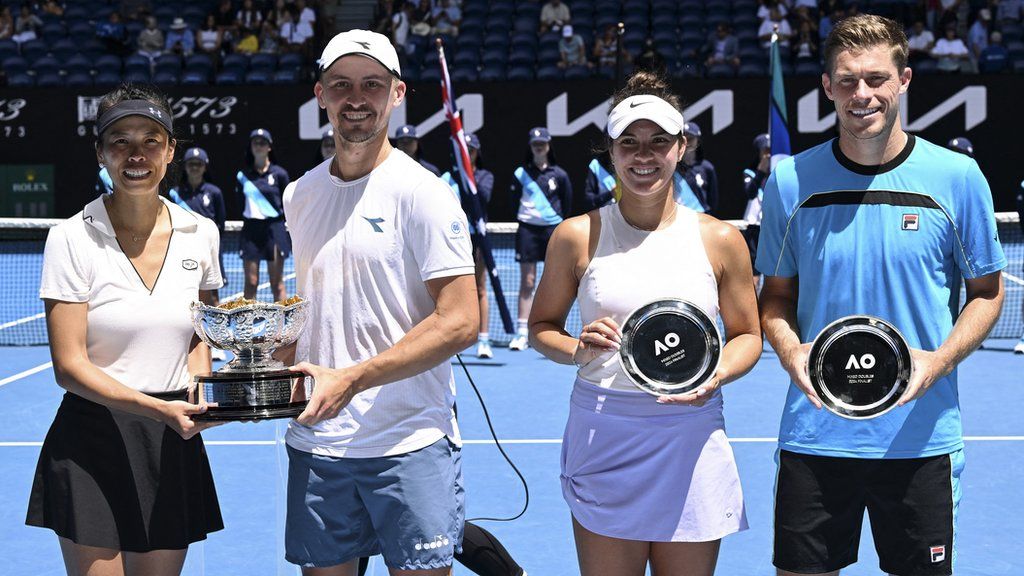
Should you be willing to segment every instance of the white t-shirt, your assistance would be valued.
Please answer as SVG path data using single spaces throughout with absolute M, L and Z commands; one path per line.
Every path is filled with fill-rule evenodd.
M 83 211 L 51 229 L 46 242 L 39 298 L 88 304 L 86 346 L 90 361 L 111 377 L 128 387 L 148 393 L 175 391 L 188 387 L 187 353 L 194 332 L 189 305 L 198 299 L 199 291 L 220 288 L 223 283 L 218 262 L 219 234 L 215 224 L 162 198 L 171 216 L 172 232 L 164 263 L 151 293 L 120 246 L 101 197 L 89 203 Z
M 931 45 L 934 44 L 935 40 L 934 36 L 930 30 L 923 30 L 921 34 L 912 35 L 908 40 L 908 50 L 917 50 L 921 51 L 928 50 Z
M 963 56 L 969 53 L 967 48 L 961 39 L 957 38 L 950 40 L 945 38 L 941 38 L 936 42 L 931 54 L 936 57 L 947 56 Z
M 466 217 L 448 185 L 399 150 L 393 150 L 384 162 L 363 178 L 348 183 L 330 175 L 328 159 L 288 186 L 284 196 L 284 208 L 292 238 L 298 293 L 309 301 L 309 320 L 297 341 L 296 359 L 334 368 L 348 367 L 369 359 L 394 346 L 404 335 L 436 309 L 426 287 L 426 280 L 475 273 Z M 428 446 L 445 435 L 458 445 L 461 441 L 453 412 L 455 389 L 450 363 L 446 361 L 414 377 L 369 389 L 355 396 L 337 417 L 309 427 L 291 421 L 285 441 L 296 450 L 336 457 L 368 458 L 406 453 Z

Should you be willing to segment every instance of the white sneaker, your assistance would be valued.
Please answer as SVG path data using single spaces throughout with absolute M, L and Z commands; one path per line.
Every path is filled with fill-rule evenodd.
M 1013 350 L 1015 354 L 1024 354 L 1024 339 L 1022 339 L 1015 345 L 1014 350 Z
M 478 358 L 489 359 L 493 358 L 493 353 L 489 342 L 485 341 L 481 341 L 477 344 L 476 355 Z
M 215 348 L 211 348 L 211 356 L 212 360 L 219 361 L 226 361 L 226 354 L 224 350 Z
M 515 351 L 521 351 L 526 349 L 529 347 L 528 338 L 527 336 L 520 335 L 511 340 L 509 345 L 509 349 Z

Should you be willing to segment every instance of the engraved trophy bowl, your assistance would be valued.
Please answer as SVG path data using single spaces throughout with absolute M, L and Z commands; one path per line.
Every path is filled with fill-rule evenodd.
M 292 417 L 301 413 L 311 392 L 303 373 L 287 370 L 285 364 L 271 357 L 274 350 L 294 343 L 305 324 L 308 312 L 308 301 L 300 300 L 291 304 L 256 302 L 230 309 L 193 302 L 191 306 L 193 325 L 200 338 L 209 346 L 231 351 L 235 358 L 217 371 L 195 376 L 193 400 L 209 406 L 206 413 L 195 416 L 195 420 L 238 420 L 242 421 Z

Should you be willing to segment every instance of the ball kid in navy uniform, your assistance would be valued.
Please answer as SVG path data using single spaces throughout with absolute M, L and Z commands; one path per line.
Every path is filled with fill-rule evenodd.
M 282 198 L 283 191 L 290 181 L 287 171 L 276 163 L 272 147 L 273 141 L 271 133 L 262 127 L 251 131 L 245 166 L 236 175 L 237 184 L 236 188 L 243 206 L 243 223 L 241 243 L 241 255 L 244 263 L 245 277 L 244 298 L 255 299 L 259 279 L 260 261 L 267 260 L 271 290 L 275 301 L 286 299 L 283 277 L 284 260 L 291 254 L 291 241 L 285 226 Z
M 180 185 L 169 190 L 168 195 L 174 202 L 183 208 L 212 220 L 216 225 L 223 243 L 223 236 L 226 218 L 225 203 L 221 189 L 209 181 L 208 171 L 209 157 L 204 149 L 197 147 L 187 149 L 182 159 L 186 176 L 185 181 Z M 219 304 L 219 291 L 211 290 L 206 303 L 215 306 Z M 223 262 L 223 252 L 220 252 L 220 263 L 221 276 L 226 278 Z
M 520 280 L 517 335 L 509 344 L 510 350 L 525 350 L 528 346 L 528 321 L 536 280 L 536 262 L 544 260 L 549 238 L 555 227 L 569 216 L 572 205 L 572 187 L 567 173 L 558 165 L 550 146 L 551 137 L 547 127 L 534 127 L 529 132 L 529 147 L 523 165 L 515 170 L 509 198 L 517 212 L 518 227 L 516 239 L 516 259 L 520 264 Z
M 394 138 L 394 146 L 416 161 L 422 166 L 437 176 L 441 175 L 440 168 L 421 158 L 418 136 L 415 125 L 403 125 L 396 130 Z

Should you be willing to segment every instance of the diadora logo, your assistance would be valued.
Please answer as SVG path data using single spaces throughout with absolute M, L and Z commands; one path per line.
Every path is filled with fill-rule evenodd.
M 654 352 L 655 356 L 659 356 L 663 353 L 669 351 L 669 350 L 678 346 L 680 341 L 678 334 L 673 332 L 666 334 L 663 340 L 655 340 Z
M 946 556 L 946 548 L 943 544 L 943 546 L 934 546 L 930 547 L 930 557 L 932 563 L 939 563 L 945 560 Z
M 416 551 L 437 549 L 443 546 L 448 546 L 450 543 L 450 539 L 443 535 L 436 535 L 431 541 L 425 542 L 421 540 L 417 541 L 414 547 Z
M 196 270 L 198 267 L 198 262 L 192 259 L 184 259 L 182 262 L 183 269 L 191 271 L 192 270 Z
M 919 214 L 904 214 L 902 218 L 902 222 L 901 229 L 904 230 L 917 231 L 919 228 Z
M 876 363 L 876 360 L 874 356 L 870 354 L 864 354 L 859 359 L 854 355 L 850 356 L 845 368 L 847 370 L 851 370 L 870 369 L 874 367 Z
M 379 217 L 375 218 L 370 218 L 363 216 L 364 220 L 365 220 L 372 226 L 374 231 L 378 233 L 383 233 L 383 229 L 378 225 L 384 222 L 384 219 Z

